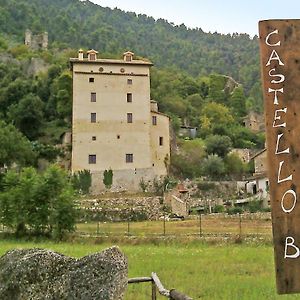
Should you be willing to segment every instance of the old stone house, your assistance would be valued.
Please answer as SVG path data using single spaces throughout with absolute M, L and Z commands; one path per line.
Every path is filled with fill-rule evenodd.
M 103 181 L 105 170 L 112 170 L 113 174 L 112 188 L 133 191 L 139 190 L 141 180 L 149 184 L 154 178 L 166 176 L 170 159 L 170 139 L 169 126 L 170 120 L 168 116 L 160 113 L 156 102 L 150 99 L 150 69 L 152 62 L 134 59 L 134 54 L 128 51 L 123 54 L 123 59 L 110 59 L 98 58 L 98 52 L 94 50 L 87 51 L 87 56 L 80 50 L 77 58 L 70 59 L 73 76 L 73 113 L 72 136 L 72 173 L 85 169 L 90 170 L 92 174 L 92 192 L 97 193 L 106 188 Z
M 269 196 L 268 192 L 269 188 L 269 181 L 267 171 L 268 171 L 267 166 L 267 153 L 266 148 L 265 148 L 254 155 L 251 159 L 252 159 L 254 160 L 254 164 L 255 172 L 253 173 L 253 177 L 249 178 L 249 179 L 246 186 L 247 190 L 248 193 L 257 194 L 258 194 L 265 200 L 264 206 L 267 206 L 268 204 L 266 201 L 268 201 L 268 196 Z
M 265 131 L 264 115 L 263 117 L 263 115 L 253 111 L 251 111 L 243 120 L 243 125 L 254 132 L 261 132 Z

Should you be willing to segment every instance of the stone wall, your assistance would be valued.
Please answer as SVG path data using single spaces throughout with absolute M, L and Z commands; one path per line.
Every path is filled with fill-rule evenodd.
M 143 197 L 128 197 L 120 195 L 115 195 L 110 197 L 102 197 L 85 199 L 81 200 L 80 206 L 82 207 L 84 213 L 86 213 L 86 217 L 88 217 L 93 220 L 106 221 L 117 221 L 145 219 L 153 220 L 157 220 L 163 215 L 162 206 L 162 197 L 155 196 Z
M 143 180 L 147 185 L 151 186 L 155 177 L 155 175 L 152 168 L 146 168 L 144 169 L 137 169 L 117 170 L 113 170 L 113 180 L 111 188 L 107 189 L 103 182 L 103 172 L 92 172 L 92 182 L 91 193 L 94 195 L 100 194 L 102 192 L 108 190 L 112 192 L 137 191 L 142 191 L 139 183 Z

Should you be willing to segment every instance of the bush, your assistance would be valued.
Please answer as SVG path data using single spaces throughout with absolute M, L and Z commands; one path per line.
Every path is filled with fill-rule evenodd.
M 55 238 L 62 239 L 66 232 L 70 232 L 74 230 L 75 222 L 74 193 L 66 173 L 57 166 L 51 166 L 40 176 L 34 168 L 24 168 L 19 174 L 15 171 L 9 171 L 5 174 L 3 191 L 0 194 L 0 222 L 14 231 L 19 236 L 27 235 L 30 231 L 35 234 L 42 235 L 50 235 Z
M 231 149 L 232 145 L 232 141 L 231 141 L 230 137 L 226 136 L 216 135 L 210 135 L 206 140 L 206 152 L 209 154 L 215 154 L 223 158 L 228 154 Z
M 197 188 L 202 191 L 207 191 L 212 190 L 216 188 L 216 184 L 213 182 L 208 182 L 202 181 L 204 182 L 198 182 L 197 184 Z
M 254 201 L 249 202 L 248 206 L 247 204 L 247 209 L 251 212 L 249 213 L 254 213 L 260 211 L 262 211 L 262 205 L 263 201 L 261 200 L 258 200 Z
M 244 212 L 244 209 L 241 207 L 232 207 L 227 209 L 227 213 L 231 215 L 234 214 L 240 214 Z
M 110 170 L 105 170 L 103 174 L 103 182 L 106 188 L 109 189 L 111 188 L 113 181 L 113 173 L 112 169 L 108 169 Z
M 178 142 L 180 150 L 178 153 L 172 153 L 171 158 L 171 171 L 174 176 L 179 177 L 186 178 L 190 178 L 199 177 L 201 174 L 201 165 L 205 155 L 204 142 L 200 139 L 196 139 L 192 140 L 181 140 Z
M 203 174 L 204 174 L 210 177 L 211 179 L 216 180 L 220 178 L 221 176 L 225 174 L 225 166 L 223 160 L 217 155 L 209 155 L 203 162 L 202 168 Z
M 92 180 L 91 178 L 91 174 L 89 170 L 82 170 L 73 174 L 72 180 L 73 186 L 74 188 L 84 194 L 88 194 L 90 189 Z
M 246 173 L 247 171 L 247 164 L 243 163 L 241 159 L 239 158 L 237 154 L 233 153 L 231 153 L 226 156 L 224 160 L 225 164 L 226 172 L 231 178 L 240 179 L 241 179 L 242 175 Z
M 142 177 L 139 183 L 140 189 L 141 187 L 142 192 L 146 192 L 148 190 L 149 186 L 149 184 L 145 181 L 143 177 Z
M 224 212 L 224 206 L 222 205 L 215 205 L 213 208 L 213 212 L 216 213 L 220 213 Z

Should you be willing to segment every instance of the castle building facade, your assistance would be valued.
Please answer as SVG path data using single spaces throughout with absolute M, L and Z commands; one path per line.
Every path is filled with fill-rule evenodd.
M 144 60 L 136 60 L 133 53 L 128 51 L 123 54 L 123 59 L 100 59 L 96 50 L 87 51 L 87 58 L 81 49 L 77 58 L 70 59 L 73 76 L 73 111 L 72 134 L 72 172 L 75 173 L 81 170 L 90 170 L 92 177 L 92 193 L 98 193 L 107 188 L 105 174 L 112 171 L 112 188 L 119 190 L 139 191 L 142 182 L 147 184 L 153 182 L 154 178 L 159 178 L 167 175 L 170 158 L 170 152 L 169 117 L 159 112 L 156 101 L 150 100 L 150 68 L 153 64 Z

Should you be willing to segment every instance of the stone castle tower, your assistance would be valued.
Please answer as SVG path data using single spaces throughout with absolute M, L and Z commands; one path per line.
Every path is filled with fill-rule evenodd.
M 46 32 L 39 34 L 33 34 L 31 30 L 27 29 L 25 32 L 25 45 L 26 45 L 35 50 L 39 50 L 39 49 L 43 50 L 47 50 L 48 46 L 48 33 Z
M 72 137 L 72 173 L 82 170 L 90 170 L 92 177 L 92 192 L 96 194 L 106 189 L 104 183 L 105 171 L 109 170 L 113 173 L 112 188 L 118 190 L 139 191 L 141 182 L 153 182 L 153 180 L 167 175 L 170 156 L 170 143 L 169 128 L 170 118 L 158 111 L 157 102 L 150 99 L 150 69 L 152 63 L 144 60 L 134 59 L 134 53 L 128 51 L 124 53 L 122 59 L 113 59 L 97 58 L 98 52 L 94 50 L 87 51 L 85 58 L 82 50 L 80 50 L 77 58 L 70 59 L 73 76 L 73 114 Z

